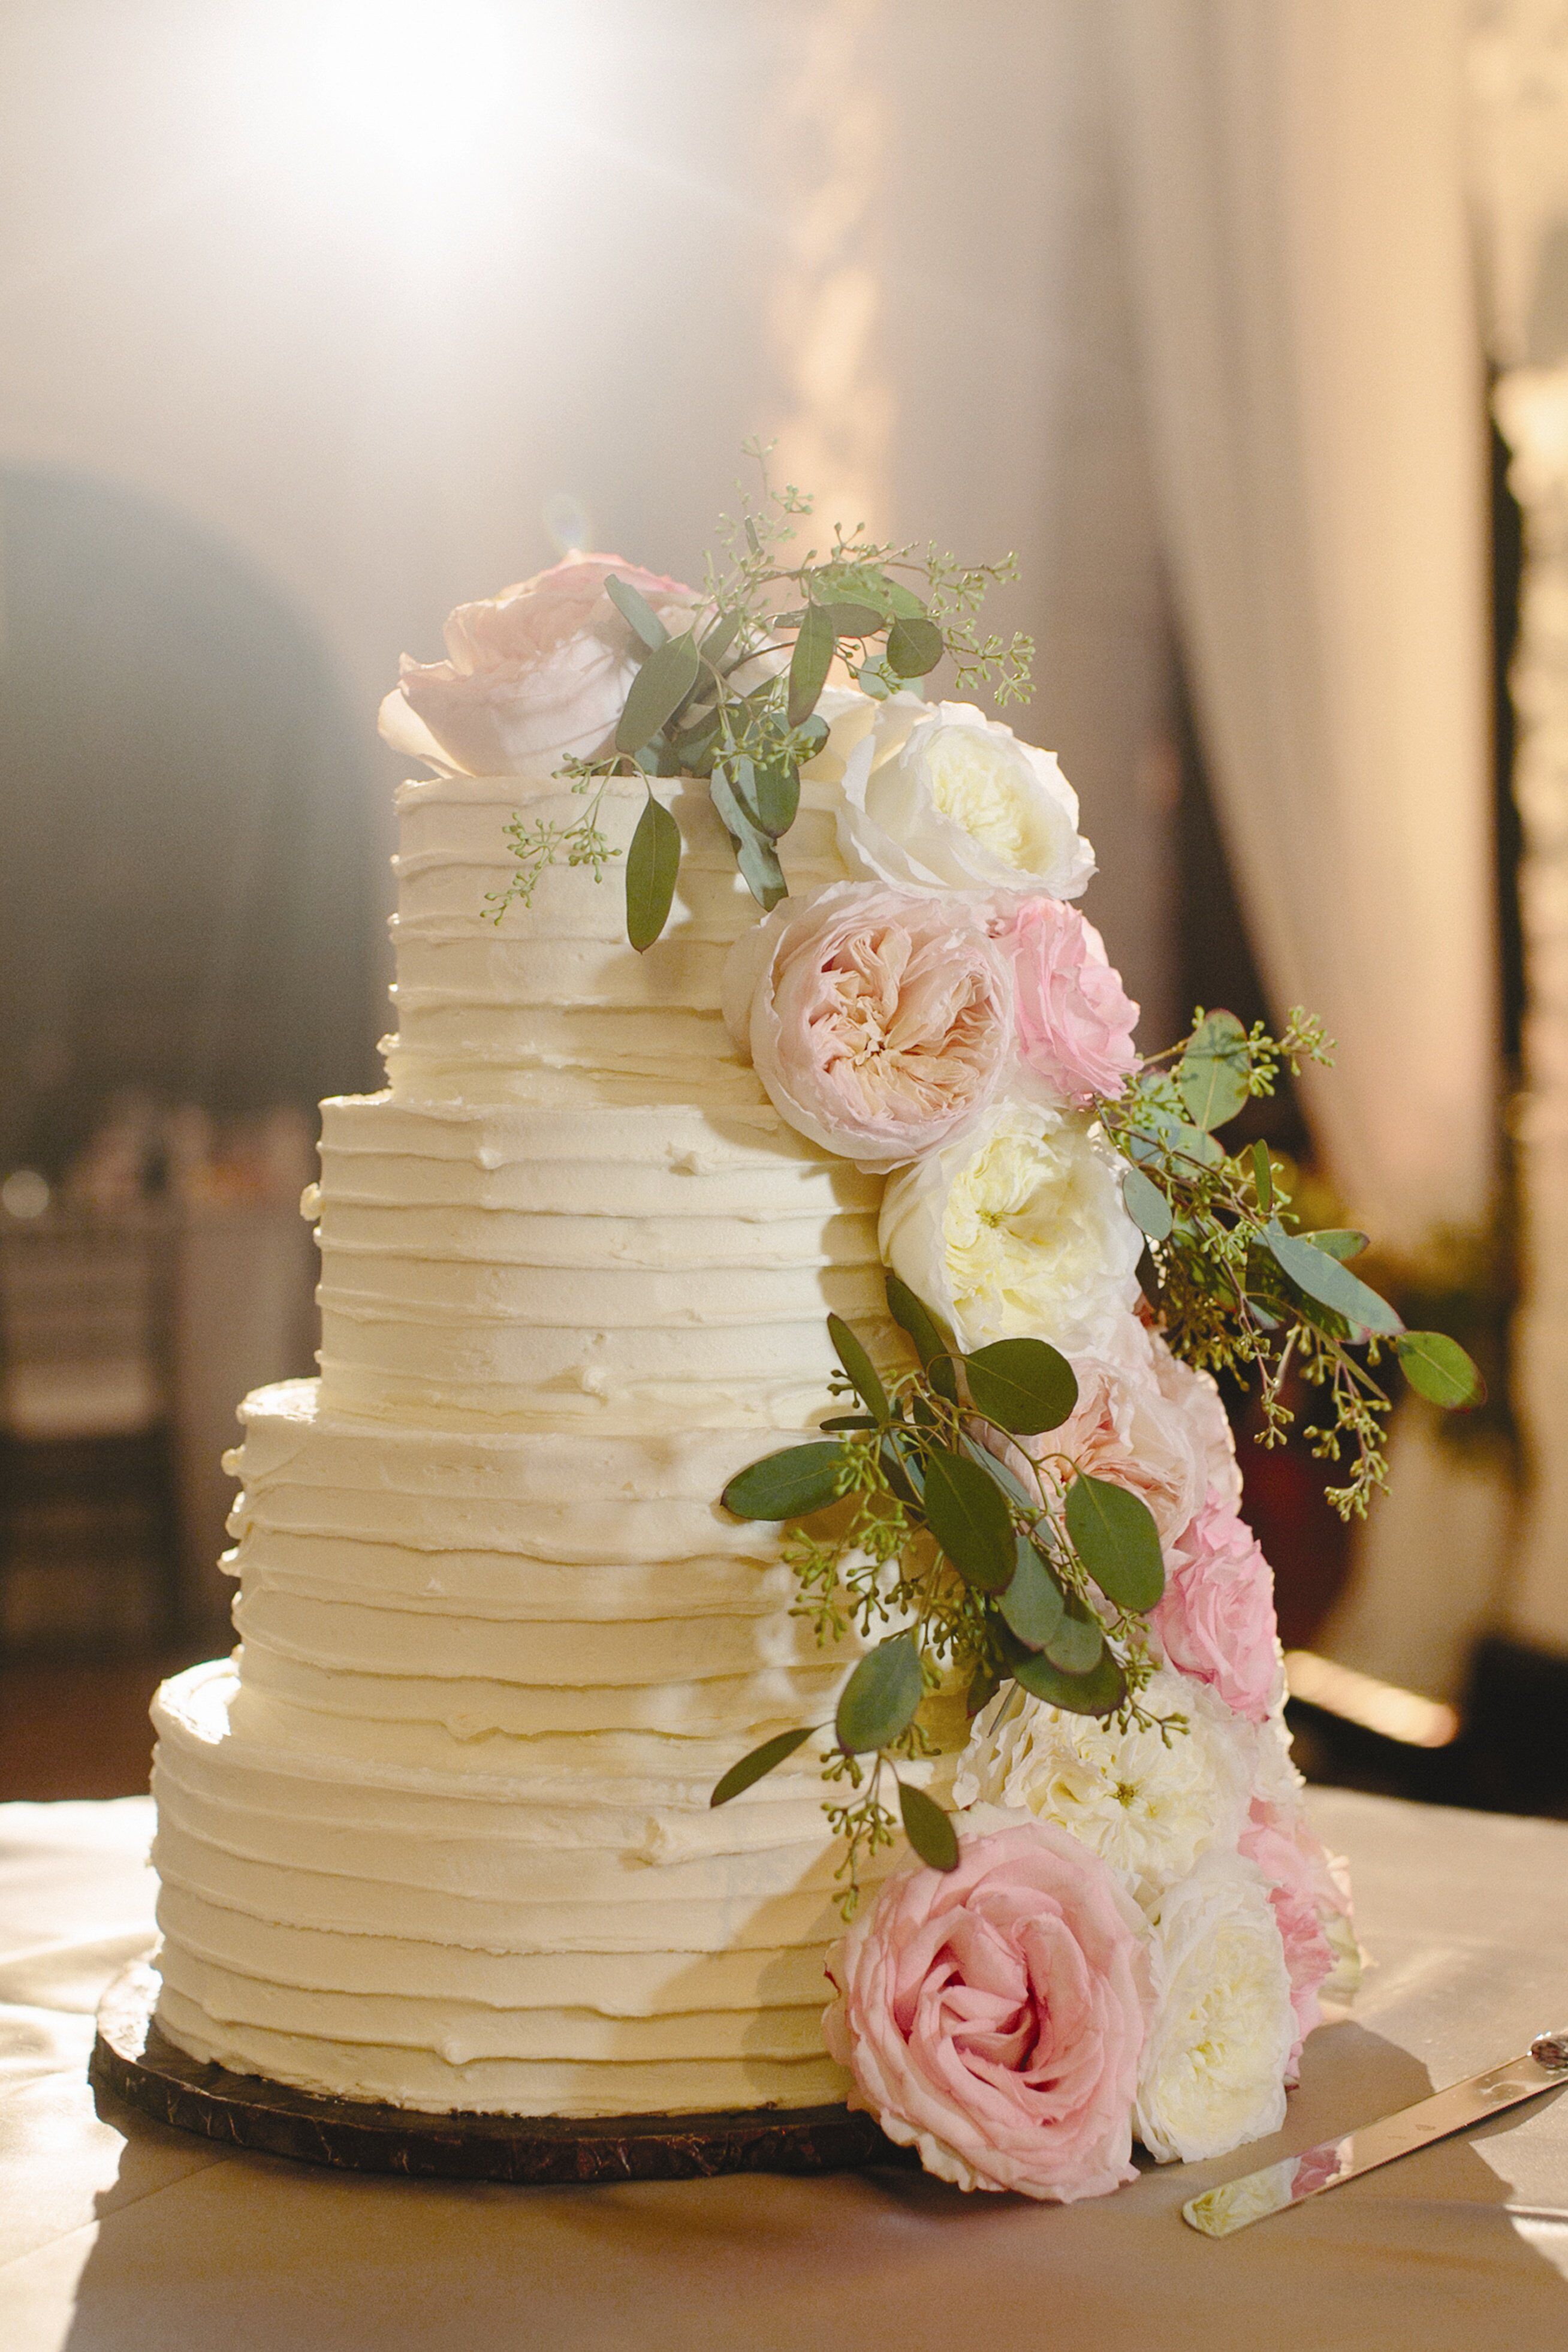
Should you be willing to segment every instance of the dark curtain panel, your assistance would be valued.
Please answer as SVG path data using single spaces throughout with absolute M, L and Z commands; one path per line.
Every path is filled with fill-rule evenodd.
M 374 921 L 362 733 L 346 726 L 322 651 L 305 622 L 241 558 L 171 513 L 103 483 L 40 469 L 0 474 L 0 1164 L 59 1165 L 92 1129 L 107 1099 L 129 1087 L 225 1116 L 375 1084 L 371 983 Z

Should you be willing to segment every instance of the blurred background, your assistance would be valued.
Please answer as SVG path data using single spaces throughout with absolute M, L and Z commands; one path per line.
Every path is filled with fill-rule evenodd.
M 1389 1495 L 1349 1533 L 1327 1507 L 1309 1429 L 1282 1454 L 1243 1447 L 1249 1506 L 1277 1569 L 1301 1758 L 1319 1777 L 1515 1811 L 1568 1811 L 1568 6 L 1561 0 L 32 0 L 0 11 L 0 1796 L 112 1795 L 144 1785 L 152 1682 L 227 1642 L 222 1454 L 246 1387 L 311 1368 L 313 1251 L 297 1201 L 311 1172 L 317 1097 L 378 1083 L 393 761 L 373 728 L 402 650 L 432 658 L 445 612 L 587 544 L 694 578 L 754 433 L 831 516 L 1023 566 L 995 617 L 1038 638 L 1037 692 L 1020 730 L 1060 752 L 1102 862 L 1087 901 L 1159 1047 L 1203 1004 L 1274 1019 L 1305 1003 L 1339 1040 L 1336 1066 L 1256 1118 L 1333 1222 L 1365 1224 L 1406 1313 L 1460 1336 L 1489 1369 L 1491 1403 L 1459 1424 L 1401 1404 Z

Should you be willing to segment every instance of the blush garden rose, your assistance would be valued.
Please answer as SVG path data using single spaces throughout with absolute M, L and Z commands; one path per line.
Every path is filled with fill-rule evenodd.
M 828 2050 L 853 2076 L 852 2103 L 873 2112 L 890 2138 L 916 2147 L 926 2168 L 967 2189 L 1009 2190 L 1061 2203 L 1106 2193 L 1132 2179 L 1130 2112 L 1145 2037 L 1149 1980 L 1143 1919 L 1109 1869 L 1083 1845 L 1054 1826 L 982 1812 L 962 1831 L 958 1865 L 947 1874 L 920 1867 L 895 1873 L 828 1958 L 835 1997 L 823 2020 Z
M 723 995 L 726 1021 L 783 1118 L 812 1141 L 873 1171 L 908 1163 L 965 1131 L 992 1098 L 1005 1066 L 1011 1040 L 1009 989 L 1004 966 L 971 907 L 956 899 L 848 883 L 830 885 L 781 905 L 737 942 L 726 967 Z
M 427 666 L 402 656 L 399 685 L 382 703 L 379 731 L 393 747 L 448 772 L 495 776 L 517 773 L 530 761 L 598 756 L 612 734 L 636 672 L 632 630 L 604 590 L 612 573 L 632 586 L 676 634 L 700 602 L 692 589 L 611 555 L 587 555 L 567 560 L 492 598 L 455 607 L 445 625 L 446 659 Z

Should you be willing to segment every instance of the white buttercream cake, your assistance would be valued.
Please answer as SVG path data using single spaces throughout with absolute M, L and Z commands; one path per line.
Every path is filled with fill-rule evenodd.
M 875 1229 L 881 1181 L 815 1150 L 781 1120 L 723 1028 L 718 985 L 727 948 L 758 916 L 702 785 L 660 785 L 685 838 L 678 896 L 665 936 L 642 957 L 626 943 L 622 867 L 551 866 L 497 927 L 487 899 L 509 880 L 511 816 L 570 824 L 582 807 L 543 759 L 523 775 L 411 782 L 400 793 L 397 1034 L 384 1094 L 325 1104 L 320 1192 L 322 1377 L 266 1389 L 246 1401 L 233 1552 L 240 1648 L 164 1685 L 156 1705 L 163 2032 L 184 2050 L 244 2074 L 420 2109 L 588 2116 L 820 2103 L 848 2087 L 822 2047 L 823 1951 L 839 1928 L 818 1766 L 809 1750 L 727 1810 L 707 1801 L 723 1769 L 769 1733 L 829 1716 L 853 1645 L 824 1657 L 796 1617 L 773 1529 L 731 1519 L 716 1498 L 768 1432 L 808 1432 L 828 1404 L 830 1307 L 873 1339 L 886 1325 Z M 807 785 L 784 859 L 794 889 L 840 877 L 828 787 Z M 623 853 L 644 795 L 641 781 L 612 782 L 601 822 Z

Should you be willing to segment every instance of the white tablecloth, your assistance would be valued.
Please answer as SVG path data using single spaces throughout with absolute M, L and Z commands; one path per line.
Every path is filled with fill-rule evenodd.
M 1568 1826 L 1425 1809 L 1326 1790 L 1312 1804 L 1322 1833 L 1351 1855 L 1372 1969 L 1355 2015 L 1313 2037 L 1286 2128 L 1275 2140 L 1208 2165 L 1153 2170 L 1117 2196 L 1063 2210 L 956 2192 L 917 2175 L 891 2174 L 533 2189 L 356 2177 L 247 2155 L 117 2112 L 98 2117 L 83 2078 L 98 1988 L 150 1940 L 149 1802 L 0 1806 L 0 2346 L 14 2352 L 1003 2352 L 1092 2346 L 1095 2352 L 1547 2352 L 1568 2344 L 1568 2096 L 1559 2093 L 1219 2244 L 1187 2231 L 1176 2209 L 1195 2189 L 1361 2123 L 1521 2049 L 1542 2028 L 1568 2024 Z

